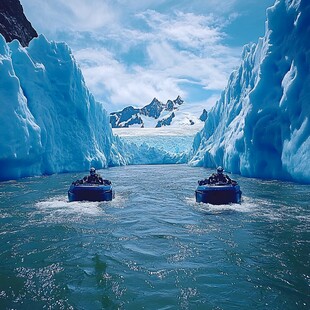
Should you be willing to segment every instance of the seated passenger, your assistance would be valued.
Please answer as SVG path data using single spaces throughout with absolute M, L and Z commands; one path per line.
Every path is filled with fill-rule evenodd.
M 208 181 L 209 184 L 214 184 L 218 183 L 231 184 L 232 182 L 232 181 L 228 175 L 224 174 L 223 173 L 224 170 L 220 165 L 217 169 L 217 173 L 212 174 L 209 178 Z
M 90 174 L 89 176 L 85 176 L 83 179 L 83 183 L 101 184 L 105 183 L 104 182 L 102 178 L 99 174 L 96 173 L 96 169 L 93 167 L 91 167 L 90 170 Z

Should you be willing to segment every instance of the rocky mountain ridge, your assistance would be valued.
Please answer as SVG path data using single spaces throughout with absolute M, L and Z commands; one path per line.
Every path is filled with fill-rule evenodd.
M 125 107 L 123 110 L 116 112 L 110 113 L 110 121 L 112 128 L 141 127 L 141 128 L 148 127 L 154 127 L 156 128 L 164 126 L 168 126 L 172 124 L 178 116 L 182 119 L 180 123 L 182 124 L 193 125 L 198 121 L 202 121 L 203 120 L 196 117 L 192 117 L 191 113 L 184 113 L 183 108 L 186 105 L 179 95 L 175 100 L 169 100 L 165 103 L 162 102 L 155 98 L 148 104 L 141 108 L 136 108 L 132 106 Z
M 5 38 L 6 42 L 10 42 L 16 39 L 20 42 L 23 47 L 28 46 L 29 43 L 33 38 L 38 36 L 36 31 L 26 17 L 24 13 L 23 8 L 19 0 L 2 0 L 0 3 L 0 32 Z

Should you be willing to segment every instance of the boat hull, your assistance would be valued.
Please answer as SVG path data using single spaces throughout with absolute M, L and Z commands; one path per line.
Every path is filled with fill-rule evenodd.
M 70 202 L 75 201 L 111 201 L 115 196 L 115 194 L 111 185 L 105 185 L 91 184 L 83 185 L 85 184 L 74 185 L 72 184 L 69 189 L 68 192 L 68 198 Z
M 196 200 L 196 202 L 202 203 L 219 204 L 240 203 L 241 201 L 241 195 L 242 193 L 239 185 L 234 185 L 229 184 L 225 185 L 202 185 L 198 186 L 195 192 Z

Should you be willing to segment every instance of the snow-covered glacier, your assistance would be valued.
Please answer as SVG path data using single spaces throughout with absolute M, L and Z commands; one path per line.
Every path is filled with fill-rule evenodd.
M 267 10 L 267 18 L 265 36 L 259 39 L 258 43 L 244 47 L 241 66 L 231 74 L 226 88 L 218 101 L 208 115 L 203 130 L 196 135 L 193 145 L 190 164 L 211 167 L 222 165 L 228 171 L 246 176 L 294 180 L 300 182 L 310 183 L 310 42 L 310 0 L 277 0 L 273 6 Z

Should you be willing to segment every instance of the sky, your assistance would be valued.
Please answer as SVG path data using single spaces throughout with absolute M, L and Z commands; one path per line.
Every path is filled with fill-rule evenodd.
M 266 9 L 274 4 L 274 0 L 159 0 L 44 0 L 20 0 L 26 16 L 38 33 L 44 34 L 49 41 L 65 41 L 69 46 L 83 73 L 87 85 L 97 101 L 101 101 L 109 112 L 117 111 L 129 105 L 141 107 L 151 102 L 154 97 L 164 102 L 180 95 L 185 102 L 196 107 L 200 106 L 209 110 L 215 103 L 224 89 L 230 74 L 239 65 L 243 45 L 250 43 L 256 43 L 259 37 L 263 36 L 265 31 Z

